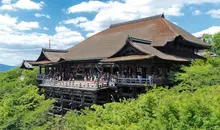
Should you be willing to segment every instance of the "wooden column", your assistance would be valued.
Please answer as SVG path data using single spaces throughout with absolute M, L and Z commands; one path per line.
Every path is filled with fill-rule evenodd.
M 61 115 L 63 115 L 63 93 L 61 93 Z
M 42 66 L 40 64 L 39 69 L 39 73 L 42 74 Z
M 73 105 L 74 98 L 74 94 L 72 93 L 74 93 L 72 89 L 71 94 L 71 109 L 73 109 L 73 108 L 74 103 Z
M 149 75 L 152 75 L 152 65 L 149 65 L 147 69 L 148 69 L 147 72 Z
M 82 64 L 82 70 L 83 80 L 84 80 L 85 75 L 86 77 L 85 72 L 85 66 L 86 65 Z
M 133 74 L 136 78 L 137 76 L 137 69 L 136 65 L 134 65 L 132 66 Z
M 97 100 L 97 92 L 92 93 L 94 94 L 93 97 L 93 104 L 96 104 Z
M 59 68 L 59 74 L 61 78 L 61 81 L 63 79 L 62 76 L 62 67 L 60 63 Z
M 70 63 L 68 61 L 67 66 L 68 64 L 67 68 L 68 66 L 67 70 L 67 74 L 68 72 L 67 76 L 64 76 L 70 78 Z
M 82 91 L 81 94 L 81 107 L 85 106 L 84 105 L 85 96 L 84 95 L 84 91 Z
M 132 98 L 136 98 L 137 94 L 137 89 L 136 91 L 137 88 L 136 87 L 132 87 Z
M 162 77 L 166 77 L 167 73 L 167 70 L 165 65 L 163 65 L 162 72 Z
M 54 74 L 54 68 L 55 67 L 51 66 L 51 71 L 52 77 Z

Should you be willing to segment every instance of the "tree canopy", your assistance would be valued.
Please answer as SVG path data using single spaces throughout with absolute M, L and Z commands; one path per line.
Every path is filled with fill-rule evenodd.
M 4 73 L 0 73 L 0 124 L 0 129 L 7 130 L 19 130 L 42 129 L 47 128 L 50 124 L 49 120 L 48 111 L 52 105 L 53 100 L 45 100 L 45 96 L 37 94 L 39 91 L 35 84 L 36 83 L 34 77 L 36 70 L 34 71 L 21 70 L 17 68 L 15 69 Z M 23 75 L 25 80 L 21 80 L 20 76 Z
M 213 49 L 216 54 L 220 56 L 220 32 L 215 34 L 214 35 L 212 40 L 213 42 Z
M 0 129 L 5 130 L 63 130 L 135 130 L 156 129 L 160 130 L 171 129 L 205 129 L 220 130 L 220 82 L 220 58 L 210 58 L 206 61 L 198 60 L 194 61 L 191 65 L 182 67 L 180 72 L 176 72 L 173 76 L 178 84 L 170 89 L 163 87 L 155 87 L 146 93 L 141 95 L 136 99 L 122 99 L 121 102 L 115 102 L 106 104 L 102 106 L 94 105 L 90 108 L 86 108 L 79 111 L 70 111 L 63 117 L 50 116 L 48 112 L 51 108 L 53 100 L 45 99 L 44 95 L 39 95 L 39 90 L 35 85 L 36 82 L 34 76 L 37 70 L 31 71 L 26 71 L 17 69 L 4 73 L 0 73 Z M 24 77 L 22 81 L 20 77 L 21 73 Z

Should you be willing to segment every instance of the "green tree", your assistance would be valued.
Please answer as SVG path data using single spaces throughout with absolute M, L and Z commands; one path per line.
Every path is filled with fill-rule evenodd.
M 212 46 L 215 53 L 220 56 L 220 32 L 215 34 L 214 35 L 212 41 L 213 41 L 213 45 Z
M 209 86 L 216 85 L 220 84 L 220 63 L 220 58 L 208 58 L 207 61 L 200 60 L 196 60 L 192 62 L 190 66 L 183 66 L 181 69 L 182 71 L 175 74 L 175 81 L 180 82 L 179 85 L 179 86 L 183 87 L 187 87 L 186 86 L 193 90 L 199 87 L 205 86 Z
M 202 35 L 204 42 L 205 42 L 209 44 L 212 44 L 212 41 L 213 35 L 209 34 L 203 34 L 203 37 Z
M 34 85 L 35 81 L 34 77 L 36 70 L 32 71 L 23 71 L 17 68 L 15 69 L 4 73 L 0 73 L 0 124 L 0 129 L 7 130 L 21 130 L 44 129 L 49 128 L 51 127 L 53 123 L 55 118 L 54 119 L 48 115 L 48 112 L 52 105 L 53 101 L 54 100 L 45 100 L 45 99 L 44 95 L 39 95 L 38 92 L 39 92 L 38 88 Z M 24 80 L 21 80 L 19 76 L 24 75 Z
M 182 72 L 176 74 L 176 78 L 180 83 L 176 86 L 170 89 L 160 87 L 152 89 L 145 94 L 140 95 L 136 100 L 132 99 L 106 104 L 103 106 L 93 105 L 92 110 L 87 108 L 78 112 L 69 111 L 63 119 L 64 125 L 63 129 L 78 130 L 125 130 L 137 130 L 154 129 L 158 130 L 175 129 L 211 129 L 216 130 L 220 129 L 220 94 L 219 96 L 220 88 L 220 59 L 216 58 L 211 58 L 206 61 L 198 60 L 193 62 L 190 66 L 186 66 L 182 67 Z

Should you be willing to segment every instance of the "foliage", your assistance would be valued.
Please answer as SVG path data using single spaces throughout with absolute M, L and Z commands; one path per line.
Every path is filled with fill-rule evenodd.
M 192 62 L 190 66 L 184 66 L 182 67 L 182 71 L 174 75 L 176 76 L 175 79 L 176 81 L 180 81 L 182 82 L 178 85 L 182 87 L 186 86 L 193 90 L 199 87 L 206 86 L 219 85 L 220 83 L 220 58 L 208 58 L 208 60 L 206 61 L 200 60 L 196 60 Z
M 212 46 L 215 53 L 220 56 L 220 32 L 215 34 L 214 35 L 212 41 L 213 41 L 213 45 Z
M 44 95 L 39 95 L 38 92 L 38 88 L 34 85 L 36 82 L 34 77 L 36 70 L 32 71 L 23 71 L 17 68 L 8 72 L 0 73 L 0 124 L 0 129 L 5 129 L 5 130 L 9 129 L 15 130 L 13 129 L 19 130 L 19 129 L 23 130 L 28 129 L 26 130 L 33 129 L 45 129 L 51 125 L 52 125 L 52 117 L 48 116 L 48 110 L 49 110 L 51 106 L 53 101 L 51 100 L 45 100 L 45 99 Z M 24 76 L 24 80 L 20 79 L 21 74 Z
M 138 99 L 134 100 L 124 100 L 121 102 L 117 102 L 106 104 L 103 106 L 92 105 L 92 110 L 87 108 L 87 109 L 81 111 L 80 114 L 76 112 L 69 112 L 62 121 L 64 122 L 62 129 L 81 130 L 133 130 L 156 129 L 160 130 L 171 129 L 211 129 L 216 130 L 220 129 L 220 94 L 219 96 L 220 88 L 220 59 L 214 58 L 209 58 L 206 62 L 201 60 L 197 60 L 193 62 L 190 66 L 182 66 L 182 72 L 176 74 L 176 80 L 179 81 L 179 85 L 174 87 L 170 89 L 164 88 L 155 88 L 145 94 L 141 95 Z
M 159 87 L 157 89 L 156 87 L 146 93 L 139 96 L 138 99 L 129 99 L 118 102 L 109 103 L 104 105 L 105 106 L 94 105 L 90 108 L 86 108 L 80 111 L 70 111 L 62 118 L 49 116 L 48 113 L 53 101 L 49 100 L 45 100 L 44 96 L 38 94 L 39 89 L 33 85 L 37 82 L 34 79 L 34 75 L 37 70 L 31 71 L 23 71 L 19 69 L 15 69 L 6 73 L 0 73 L 0 129 L 25 130 L 39 129 L 44 130 L 48 129 L 59 130 L 135 130 L 156 129 L 161 130 L 170 129 L 207 129 L 216 130 L 220 129 L 220 70 L 220 58 L 210 58 L 206 61 L 199 60 L 193 61 L 191 65 L 182 67 L 180 72 L 176 73 L 174 79 L 180 83 L 171 89 Z M 24 76 L 23 81 L 19 78 L 21 74 Z
M 203 36 L 202 36 L 204 40 L 204 42 L 209 43 L 207 44 L 212 44 L 212 41 L 213 35 L 209 34 L 203 34 Z
M 220 128 L 220 94 L 219 96 L 220 89 L 220 85 L 212 87 L 206 88 L 201 88 L 193 93 L 186 91 L 181 93 L 175 88 L 169 90 L 165 88 L 160 88 L 154 89 L 146 94 L 141 95 L 137 100 L 125 100 L 119 103 L 115 102 L 113 103 L 105 104 L 104 107 L 95 105 L 91 107 L 95 110 L 84 109 L 80 115 L 74 112 L 70 112 L 66 115 L 64 129 L 79 130 L 79 129 L 98 130 L 133 130 L 156 129 L 160 130 L 167 129 L 216 129 L 216 130 Z

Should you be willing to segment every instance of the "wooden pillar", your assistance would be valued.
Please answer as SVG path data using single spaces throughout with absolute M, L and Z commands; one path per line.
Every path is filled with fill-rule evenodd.
M 166 77 L 167 73 L 166 65 L 163 65 L 162 72 L 162 77 Z
M 54 68 L 55 67 L 51 66 L 51 71 L 52 77 L 54 74 Z
M 136 98 L 137 94 L 137 88 L 136 87 L 132 87 L 132 98 Z
M 84 95 L 84 91 L 82 91 L 81 94 L 81 107 L 85 106 L 84 105 L 85 96 Z
M 39 73 L 42 74 L 42 66 L 40 64 L 39 69 Z
M 147 72 L 149 75 L 152 75 L 152 65 L 149 65 L 147 69 L 148 69 Z
M 63 93 L 61 93 L 61 115 L 63 115 Z
M 137 76 L 137 66 L 135 65 L 132 66 L 133 74 L 136 78 Z
M 93 74 L 93 68 L 94 68 L 93 64 L 90 64 L 90 76 L 94 75 Z
M 64 76 L 70 78 L 70 63 L 68 61 L 67 66 L 68 64 L 67 69 L 67 75 Z M 68 78 L 68 80 L 69 80 L 69 79 Z
M 71 109 L 73 109 L 73 107 L 74 103 L 73 105 L 74 98 L 73 89 L 71 92 Z
M 93 104 L 96 104 L 97 100 L 97 92 L 94 92 L 93 95 Z
M 110 73 L 113 74 L 114 74 L 114 68 L 112 64 Z
M 61 81 L 63 79 L 62 76 L 62 67 L 60 63 L 59 68 L 59 74 L 61 78 Z
M 47 66 L 44 66 L 44 74 L 47 74 Z
M 146 67 L 142 67 L 142 77 L 145 78 L 146 78 L 146 74 L 147 70 L 146 72 Z
M 84 80 L 85 75 L 86 77 L 85 72 L 85 67 L 83 63 L 82 66 L 82 70 L 83 80 Z

